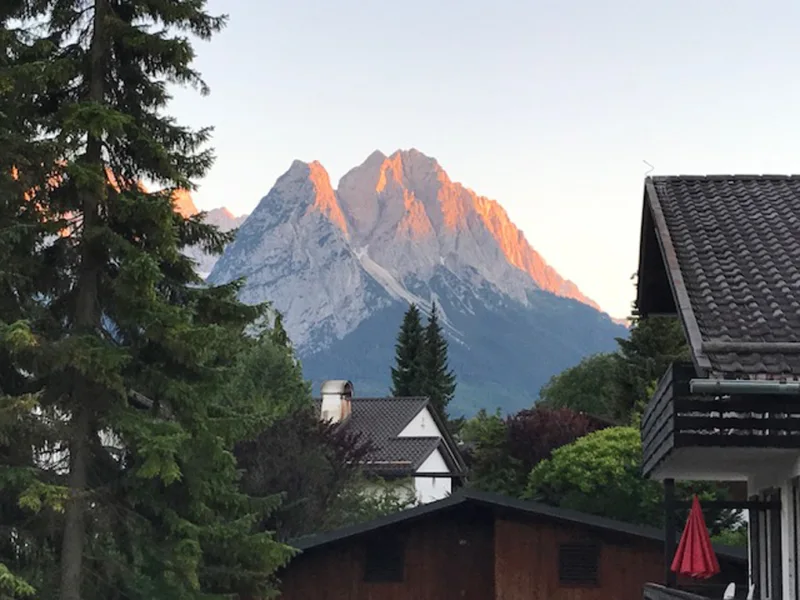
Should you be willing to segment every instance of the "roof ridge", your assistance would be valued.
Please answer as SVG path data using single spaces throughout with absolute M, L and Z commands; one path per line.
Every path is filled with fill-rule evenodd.
M 425 401 L 429 399 L 427 396 L 385 396 L 383 397 L 378 396 L 374 397 L 355 397 L 351 398 L 351 401 L 421 401 Z
M 693 181 L 716 181 L 739 180 L 757 180 L 766 181 L 773 180 L 775 181 L 800 179 L 800 174 L 727 174 L 721 173 L 719 174 L 703 174 L 705 175 L 693 174 L 661 175 L 648 176 L 645 180 L 660 181 L 678 180 Z

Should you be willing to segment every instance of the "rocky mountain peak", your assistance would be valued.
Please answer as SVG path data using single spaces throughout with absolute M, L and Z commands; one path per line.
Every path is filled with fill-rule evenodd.
M 397 150 L 390 157 L 376 150 L 362 164 L 346 173 L 339 182 L 338 191 L 339 202 L 352 228 L 357 240 L 365 242 L 377 231 L 398 230 L 417 239 L 432 235 L 434 231 L 425 201 L 435 195 L 435 189 L 443 172 L 436 161 L 416 150 Z
M 190 191 L 183 189 L 177 189 L 172 194 L 174 210 L 186 218 L 193 216 L 199 212 L 199 211 L 194 203 Z
M 597 307 L 571 282 L 561 277 L 530 245 L 521 231 L 512 223 L 505 210 L 495 201 L 479 195 L 459 183 L 452 181 L 436 159 L 413 148 L 408 150 L 398 150 L 388 156 L 379 151 L 373 152 L 364 163 L 350 171 L 341 179 L 337 193 L 340 206 L 351 228 L 354 243 L 367 250 L 370 256 L 393 273 L 402 276 L 412 272 L 421 276 L 445 263 L 455 269 L 472 269 L 516 299 L 524 299 L 531 282 L 541 289 Z
M 348 232 L 347 220 L 340 206 L 335 192 L 330 182 L 330 178 L 324 167 L 316 160 L 308 163 L 295 159 L 287 172 L 278 179 L 270 194 L 264 198 L 261 202 L 278 203 L 282 205 L 268 208 L 269 211 L 278 208 L 280 212 L 289 211 L 295 214 L 296 220 L 312 213 L 321 213 L 343 233 L 347 236 Z M 261 203 L 256 211 L 261 208 Z
M 238 218 L 226 207 L 218 207 L 207 212 L 209 216 L 213 214 L 217 215 L 221 218 L 234 220 Z

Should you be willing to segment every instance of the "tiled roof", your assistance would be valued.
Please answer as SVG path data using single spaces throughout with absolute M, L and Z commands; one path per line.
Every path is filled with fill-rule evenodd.
M 652 224 L 675 301 L 683 322 L 698 366 L 712 375 L 757 378 L 800 377 L 800 176 L 740 176 L 681 176 L 648 178 L 645 185 L 645 212 L 642 222 Z M 643 301 L 641 288 L 643 273 L 640 263 L 640 306 Z M 643 223 L 643 248 L 645 244 L 646 227 Z
M 397 437 L 403 430 L 429 403 L 428 397 L 406 397 L 360 398 L 356 397 L 351 400 L 352 415 L 341 425 L 349 431 L 357 432 L 370 439 L 377 449 L 367 458 L 364 466 L 369 472 L 382 475 L 399 475 L 413 473 L 441 445 L 448 445 L 447 439 L 436 437 Z M 457 448 L 451 443 L 450 451 L 456 455 L 456 461 L 459 461 Z M 454 464 L 454 468 L 459 471 L 463 465 Z M 446 461 L 448 452 L 443 452 Z
M 371 437 L 376 444 L 398 436 L 402 431 L 428 404 L 428 397 L 422 397 L 390 398 L 352 398 L 352 413 L 346 425 L 349 429 L 360 432 Z
M 378 447 L 366 460 L 365 465 L 372 472 L 390 475 L 411 472 L 415 472 L 419 467 L 443 441 L 439 438 L 431 437 L 399 437 L 384 439 L 381 443 L 375 442 Z

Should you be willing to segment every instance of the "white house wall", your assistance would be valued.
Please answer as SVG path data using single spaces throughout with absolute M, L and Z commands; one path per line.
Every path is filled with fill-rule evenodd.
M 417 497 L 421 503 L 426 503 L 442 499 L 450 495 L 452 488 L 452 478 L 446 477 L 425 477 L 420 475 L 427 473 L 448 473 L 450 470 L 438 449 L 437 449 L 424 461 L 415 474 L 414 485 Z
M 800 540 L 795 533 L 800 530 L 800 523 L 795 523 L 795 496 L 793 492 L 793 488 L 800 473 L 800 454 L 791 458 L 785 457 L 761 468 L 758 472 L 752 472 L 748 478 L 748 495 L 755 495 L 769 489 L 779 489 L 781 504 L 781 542 L 782 600 L 800 600 L 796 592 L 796 585 L 795 580 L 798 575 L 798 567 L 797 562 L 800 557 Z M 765 531 L 762 538 L 764 547 L 769 547 L 769 535 Z M 762 576 L 769 575 L 762 569 Z
M 390 494 L 395 497 L 398 501 L 404 502 L 413 500 L 416 496 L 416 492 L 413 480 L 410 478 L 406 479 L 395 480 L 380 484 L 369 482 L 364 482 L 361 492 L 366 495 L 376 498 L 380 498 L 385 494 Z
M 441 438 L 442 434 L 428 409 L 424 407 L 409 423 L 398 435 L 398 437 L 434 437 Z

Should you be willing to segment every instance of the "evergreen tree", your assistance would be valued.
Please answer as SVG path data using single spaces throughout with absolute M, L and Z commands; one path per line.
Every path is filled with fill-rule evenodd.
M 180 249 L 194 244 L 219 254 L 230 238 L 198 217 L 184 218 L 174 211 L 172 197 L 175 189 L 194 189 L 192 181 L 205 175 L 214 157 L 204 146 L 211 130 L 191 131 L 164 115 L 168 84 L 190 84 L 207 91 L 198 73 L 191 68 L 193 49 L 184 33 L 208 40 L 226 21 L 205 11 L 205 0 L 18 0 L 0 9 L 4 38 L 14 42 L 0 57 L 0 94 L 12 96 L 0 109 L 16 123 L 0 146 L 0 286 L 0 484 L 4 526 L 9 506 L 48 526 L 14 526 L 25 521 L 11 513 L 11 530 L 0 546 L 0 574 L 10 571 L 26 579 L 13 585 L 25 593 L 30 582 L 39 596 L 75 600 L 102 598 L 196 598 L 228 594 L 268 595 L 274 588 L 273 574 L 289 557 L 289 549 L 254 527 L 276 504 L 271 496 L 256 501 L 240 492 L 233 445 L 258 433 L 269 421 L 269 407 L 224 393 L 239 355 L 252 343 L 244 332 L 263 312 L 263 307 L 248 307 L 235 300 L 239 284 L 206 288 Z M 142 179 L 161 187 L 161 192 L 146 192 Z M 9 36 L 11 18 L 25 29 Z M 26 434 L 9 444 L 8 432 Z
M 425 380 L 422 361 L 423 361 L 424 334 L 420 318 L 420 312 L 416 305 L 412 303 L 409 307 L 404 316 L 395 348 L 395 366 L 391 370 L 392 384 L 391 395 L 401 397 L 423 395 Z
M 633 415 L 642 411 L 659 379 L 673 362 L 690 360 L 690 351 L 679 319 L 667 316 L 651 317 L 643 320 L 635 314 L 628 339 L 617 338 L 618 350 L 613 356 L 615 363 L 614 379 L 616 386 L 616 418 L 630 422 Z
M 447 419 L 447 407 L 454 396 L 456 385 L 455 373 L 449 369 L 448 358 L 448 345 L 439 322 L 437 307 L 434 301 L 425 331 L 422 358 L 422 369 L 424 374 L 422 394 L 429 397 L 433 405 L 443 419 Z
M 271 339 L 278 345 L 287 348 L 291 348 L 291 343 L 287 333 L 283 325 L 283 318 L 280 312 L 276 311 L 275 313 L 273 325 L 271 332 Z

